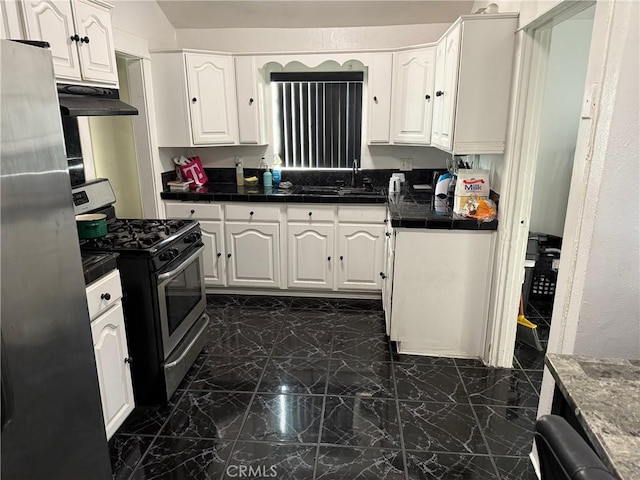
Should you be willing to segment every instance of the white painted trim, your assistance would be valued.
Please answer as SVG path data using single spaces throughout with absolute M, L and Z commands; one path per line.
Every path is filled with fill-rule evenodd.
M 504 153 L 505 147 L 505 142 L 455 142 L 454 138 L 453 154 L 458 155 L 481 154 L 500 154 Z M 451 151 L 440 148 L 438 145 L 432 145 L 451 154 Z
M 129 84 L 130 103 L 139 110 L 139 115 L 132 118 L 133 133 L 136 152 L 139 188 L 143 217 L 148 218 L 156 218 L 160 216 L 158 210 L 160 190 L 157 189 L 158 182 L 154 179 L 161 177 L 161 173 L 155 168 L 153 143 L 151 139 L 153 135 L 150 125 L 148 85 L 149 81 L 145 76 L 144 63 L 149 61 L 145 59 L 127 60 L 127 76 Z
M 95 179 L 97 175 L 96 174 L 95 164 L 93 156 L 93 151 L 90 127 L 89 126 L 89 121 L 88 117 L 78 117 L 78 127 L 85 174 L 85 179 L 87 182 Z
M 489 365 L 510 368 L 512 361 L 517 327 L 516 320 L 524 273 L 524 262 L 529 226 L 529 215 L 535 179 L 535 162 L 521 162 L 525 151 L 530 158 L 537 158 L 531 148 L 537 150 L 537 119 L 539 115 L 546 71 L 546 60 L 550 44 L 549 29 L 535 40 L 529 32 L 517 33 L 520 44 L 520 66 L 514 79 L 510 124 L 504 161 L 506 174 L 503 183 L 506 187 L 501 196 L 502 209 L 499 214 L 498 245 L 496 255 L 496 268 L 493 278 L 490 323 L 492 327 L 488 334 L 484 361 Z M 532 111 L 531 105 L 538 106 Z M 513 266 L 522 265 L 519 269 Z
M 266 296 L 271 295 L 284 296 L 307 297 L 337 298 L 364 299 L 381 299 L 381 292 L 361 292 L 318 290 L 308 291 L 304 290 L 280 288 L 272 289 L 244 289 L 235 287 L 211 286 L 206 286 L 206 294 L 219 294 L 230 295 L 230 294 Z
M 143 38 L 114 27 L 113 31 L 114 47 L 117 54 L 132 58 L 140 58 L 149 59 L 150 57 L 148 45 L 148 41 Z

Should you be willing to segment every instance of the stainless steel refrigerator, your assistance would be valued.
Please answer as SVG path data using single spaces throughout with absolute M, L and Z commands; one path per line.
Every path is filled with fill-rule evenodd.
M 102 411 L 73 206 L 51 55 L 48 50 L 2 40 L 0 44 L 0 94 L 1 124 L 0 191 L 1 289 L 0 298 L 2 343 L 1 384 L 2 410 L 2 428 L 0 450 L 1 478 L 15 480 L 99 480 L 112 478 Z

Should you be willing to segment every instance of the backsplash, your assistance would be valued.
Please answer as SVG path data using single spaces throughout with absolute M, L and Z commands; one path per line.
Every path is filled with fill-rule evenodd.
M 351 171 L 347 170 L 324 171 L 310 170 L 282 170 L 282 181 L 289 181 L 296 185 L 332 185 L 341 180 L 347 187 L 351 181 Z M 359 171 L 359 182 L 361 183 L 363 178 L 370 178 L 374 186 L 387 188 L 391 174 L 401 172 L 397 169 L 365 169 Z M 204 168 L 209 181 L 213 183 L 235 183 L 235 168 Z M 418 184 L 431 184 L 434 171 L 442 171 L 442 169 L 415 169 L 410 171 L 405 171 L 406 182 L 411 185 Z M 252 168 L 244 168 L 244 177 L 256 176 L 260 178 L 264 170 Z M 162 182 L 165 186 L 168 181 L 175 180 L 176 176 L 175 171 L 168 171 L 162 173 Z

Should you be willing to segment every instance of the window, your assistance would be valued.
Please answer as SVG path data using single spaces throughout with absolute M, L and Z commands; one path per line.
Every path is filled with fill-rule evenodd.
M 304 73 L 271 73 L 271 78 L 274 118 L 274 153 L 279 154 L 285 167 L 311 168 L 350 168 L 354 159 L 360 160 L 361 146 L 362 100 L 363 72 L 306 72 Z

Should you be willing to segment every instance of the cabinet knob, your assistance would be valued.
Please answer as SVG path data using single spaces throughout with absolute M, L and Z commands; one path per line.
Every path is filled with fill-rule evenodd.
M 197 102 L 197 98 L 195 97 L 192 98 L 192 103 L 196 103 Z
M 254 211 L 250 211 L 249 215 L 250 213 L 250 216 L 252 216 L 254 215 Z
M 70 37 L 70 39 L 71 41 L 75 41 L 76 42 L 80 41 L 80 38 L 78 34 L 76 34 Z
M 80 40 L 81 43 L 86 43 L 87 45 L 90 41 L 88 36 L 84 36 L 86 37 L 82 37 Z
M 378 103 L 378 101 L 377 96 L 374 96 L 373 99 L 376 104 Z
M 342 256 L 339 257 L 341 261 L 345 258 Z
M 388 237 L 392 236 L 391 235 L 391 233 L 389 232 L 385 232 L 385 235 Z
M 190 211 L 191 214 L 195 214 L 195 210 L 193 209 L 191 210 Z
M 328 256 L 328 261 L 331 261 L 331 256 Z
M 219 252 L 218 254 L 217 252 L 217 257 L 221 257 L 222 254 Z
M 231 258 L 232 254 L 231 256 L 231 253 L 228 253 L 227 256 L 227 258 Z
M 310 212 L 307 214 L 311 217 L 312 216 L 312 212 Z
M 111 295 L 108 293 L 103 293 L 100 298 L 103 300 L 109 301 L 111 299 Z
M 438 91 L 434 94 L 438 97 L 442 96 L 443 94 L 444 96 L 444 91 Z
M 124 363 L 127 364 L 132 364 L 133 361 L 132 358 L 128 357 L 124 359 Z
M 254 103 L 254 99 L 253 98 L 249 98 L 249 105 L 252 105 Z
M 382 272 L 380 272 L 380 275 L 382 279 L 386 279 L 386 275 Z
M 426 96 L 425 94 L 425 100 L 430 100 L 431 98 L 431 96 L 427 94 Z

